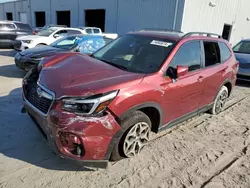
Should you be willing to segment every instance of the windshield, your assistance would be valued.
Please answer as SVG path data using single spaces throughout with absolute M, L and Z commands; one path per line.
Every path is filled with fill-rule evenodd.
M 250 54 L 250 41 L 242 41 L 239 43 L 234 47 L 233 46 L 233 51 L 237 53 L 243 53 Z
M 44 36 L 48 37 L 49 36 L 57 30 L 56 28 L 47 28 L 49 29 L 44 29 L 37 33 L 38 36 Z
M 151 73 L 155 72 L 159 70 L 162 64 L 171 51 L 173 47 L 173 42 L 165 39 L 153 37 L 146 36 L 130 35 L 125 35 L 110 43 L 95 53 L 93 57 L 112 65 L 124 70 L 131 72 L 144 73 Z
M 62 49 L 70 50 L 76 47 L 79 43 L 83 37 L 73 36 L 69 36 L 58 40 L 51 44 L 52 47 L 54 47 Z

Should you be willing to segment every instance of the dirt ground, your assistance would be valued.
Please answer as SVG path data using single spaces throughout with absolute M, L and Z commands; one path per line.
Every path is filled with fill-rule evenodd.
M 227 108 L 224 112 L 217 116 L 212 116 L 208 114 L 203 114 L 188 121 L 170 130 L 162 132 L 158 135 L 152 135 L 152 139 L 139 156 L 114 163 L 110 163 L 107 169 L 94 169 L 81 167 L 60 158 L 53 154 L 32 122 L 26 114 L 21 114 L 21 83 L 24 73 L 15 67 L 13 59 L 14 52 L 7 50 L 0 50 L 0 187 L 21 187 L 25 188 L 30 187 L 130 187 L 157 187 L 161 188 L 174 187 L 182 188 L 187 187 L 197 187 L 218 188 L 225 187 L 229 188 L 242 187 L 250 187 L 250 83 L 241 83 L 236 87 L 232 96 L 228 102 Z

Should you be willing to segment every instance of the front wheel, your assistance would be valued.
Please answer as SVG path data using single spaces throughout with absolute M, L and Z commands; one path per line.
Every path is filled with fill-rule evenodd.
M 130 114 L 130 117 L 124 118 L 121 123 L 121 129 L 123 130 L 123 134 L 121 138 L 116 144 L 112 152 L 111 156 L 111 160 L 114 161 L 120 160 L 124 158 L 130 158 L 135 156 L 138 155 L 149 140 L 149 136 L 151 131 L 151 122 L 148 116 L 144 113 L 140 111 L 135 111 Z
M 215 101 L 211 110 L 210 111 L 211 114 L 216 115 L 223 111 L 225 107 L 226 102 L 228 98 L 228 90 L 226 86 L 222 86 L 219 92 L 216 97 Z

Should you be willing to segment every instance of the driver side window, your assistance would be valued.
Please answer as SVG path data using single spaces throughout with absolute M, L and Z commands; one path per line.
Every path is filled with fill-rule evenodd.
M 174 68 L 175 70 L 177 67 L 178 66 L 187 66 L 189 71 L 193 71 L 197 70 L 201 68 L 201 50 L 200 41 L 193 41 L 191 42 L 185 43 L 185 44 L 181 46 L 181 47 L 175 55 L 171 63 L 170 62 L 170 67 Z

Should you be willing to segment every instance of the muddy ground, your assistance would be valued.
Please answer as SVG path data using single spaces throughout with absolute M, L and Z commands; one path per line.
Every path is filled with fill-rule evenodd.
M 188 121 L 170 130 L 163 132 L 158 135 L 152 135 L 152 140 L 149 144 L 138 157 L 114 163 L 110 163 L 106 170 L 86 168 L 67 162 L 53 154 L 46 144 L 39 132 L 26 114 L 21 114 L 21 89 L 20 91 L 21 81 L 24 73 L 16 68 L 13 61 L 14 52 L 7 50 L 0 50 L 0 187 L 74 187 L 159 187 L 163 188 L 170 187 L 205 187 L 209 188 L 226 187 L 250 187 L 250 83 L 241 83 L 236 87 L 232 96 L 228 102 L 227 108 L 224 112 L 217 116 L 212 116 L 208 114 L 204 114 Z

